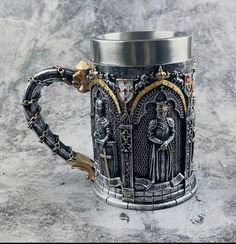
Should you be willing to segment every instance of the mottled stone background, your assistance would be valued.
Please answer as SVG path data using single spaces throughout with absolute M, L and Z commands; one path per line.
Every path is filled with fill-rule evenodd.
M 235 80 L 236 72 L 236 17 L 235 13 L 236 1 L 210 0 L 181 1 L 101 0 L 87 0 L 83 1 L 67 0 L 38 1 L 28 0 L 0 0 L 0 7 L 0 127 L 0 242 L 15 242 L 56 242 L 92 241 L 101 242 L 130 241 L 143 242 L 192 241 L 197 242 L 236 241 L 236 174 L 235 170 L 236 156 L 236 84 Z M 81 58 L 89 58 L 89 38 L 100 33 L 131 30 L 164 30 L 191 31 L 194 35 L 194 53 L 197 59 L 197 130 L 195 161 L 199 185 L 197 193 L 192 199 L 178 206 L 168 209 L 151 212 L 129 211 L 110 206 L 100 201 L 93 195 L 92 184 L 85 180 L 85 174 L 77 170 L 71 170 L 59 156 L 52 156 L 50 150 L 44 145 L 39 143 L 35 133 L 27 128 L 22 108 L 20 104 L 27 84 L 27 78 L 43 68 L 57 64 L 73 68 Z M 43 115 L 55 133 L 59 134 L 65 143 L 86 154 L 92 156 L 92 146 L 90 138 L 89 101 L 89 94 L 82 95 L 77 93 L 75 89 L 62 84 L 55 84 L 42 91 L 43 97 L 40 101 Z M 125 220 L 119 217 L 122 212 L 128 216 Z

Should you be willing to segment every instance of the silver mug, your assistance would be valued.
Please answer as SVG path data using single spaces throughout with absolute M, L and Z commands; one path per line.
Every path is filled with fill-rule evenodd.
M 109 204 L 128 209 L 149 210 L 154 210 L 174 206 L 188 199 L 196 192 L 197 184 L 193 164 L 195 129 L 195 79 L 196 65 L 192 52 L 192 35 L 184 32 L 156 31 L 109 33 L 91 39 L 91 59 L 87 61 L 80 61 L 75 70 L 55 66 L 41 71 L 29 79 L 29 84 L 22 102 L 29 128 L 33 129 L 44 143 L 51 148 L 52 152 L 62 157 L 74 168 L 78 168 L 87 172 L 87 178 L 94 182 L 94 191 L 97 196 Z M 81 93 L 90 92 L 91 102 L 91 125 L 94 160 L 81 153 L 73 151 L 71 147 L 62 143 L 57 135 L 53 134 L 41 116 L 38 101 L 40 97 L 42 87 L 49 85 L 56 81 L 63 82 L 74 87 Z

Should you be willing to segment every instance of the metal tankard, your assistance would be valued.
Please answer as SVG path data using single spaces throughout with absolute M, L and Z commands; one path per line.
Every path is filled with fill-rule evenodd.
M 94 181 L 94 191 L 97 196 L 109 204 L 128 209 L 149 210 L 154 210 L 174 206 L 190 198 L 195 192 L 197 188 L 196 178 L 194 174 L 193 161 L 195 130 L 195 114 L 194 110 L 195 94 L 195 74 L 196 66 L 192 52 L 192 35 L 181 32 L 157 31 L 109 33 L 91 39 L 91 61 L 81 61 L 74 70 L 56 66 L 44 70 L 29 79 L 29 83 L 22 104 L 24 108 L 29 128 L 33 129 L 44 143 L 52 149 L 53 153 L 62 156 L 71 166 L 87 171 L 87 178 Z M 53 134 L 41 116 L 38 103 L 42 87 L 50 85 L 57 80 L 76 87 L 80 93 L 91 92 L 91 123 L 94 160 L 80 153 L 73 151 L 71 147 L 64 145 L 57 135 Z

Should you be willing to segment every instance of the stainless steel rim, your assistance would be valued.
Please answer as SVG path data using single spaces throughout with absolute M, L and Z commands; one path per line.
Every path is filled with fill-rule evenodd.
M 138 32 L 126 32 L 108 33 L 91 39 L 91 61 L 97 64 L 116 66 L 151 66 L 172 63 L 176 63 L 186 61 L 192 58 L 192 35 L 188 33 L 184 32 L 162 31 L 142 31 Z

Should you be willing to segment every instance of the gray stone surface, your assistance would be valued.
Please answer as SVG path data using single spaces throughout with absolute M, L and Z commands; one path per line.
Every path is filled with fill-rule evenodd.
M 53 242 L 57 241 L 70 242 L 79 241 L 108 242 L 123 241 L 152 242 L 221 241 L 225 242 L 236 241 L 236 179 L 235 165 L 236 161 L 236 56 L 236 31 L 236 1 L 209 0 L 181 1 L 102 0 L 70 1 L 0 0 L 0 28 L 1 32 L 0 45 L 0 157 L 0 242 L 13 242 Z M 46 146 L 39 143 L 35 133 L 27 129 L 26 123 L 20 103 L 27 83 L 27 78 L 43 68 L 57 64 L 73 68 L 80 59 L 89 57 L 89 38 L 99 33 L 134 30 L 154 30 L 169 30 L 192 31 L 194 35 L 194 52 L 198 63 L 197 74 L 197 133 L 195 155 L 195 161 L 199 187 L 196 195 L 185 203 L 172 208 L 148 212 L 119 209 L 102 202 L 93 193 L 92 184 L 85 180 L 85 173 L 70 169 L 61 158 L 53 156 Z M 92 146 L 90 138 L 89 101 L 89 94 L 79 95 L 76 90 L 65 85 L 56 84 L 44 89 L 40 103 L 42 107 L 42 113 L 51 127 L 67 144 L 92 157 Z

